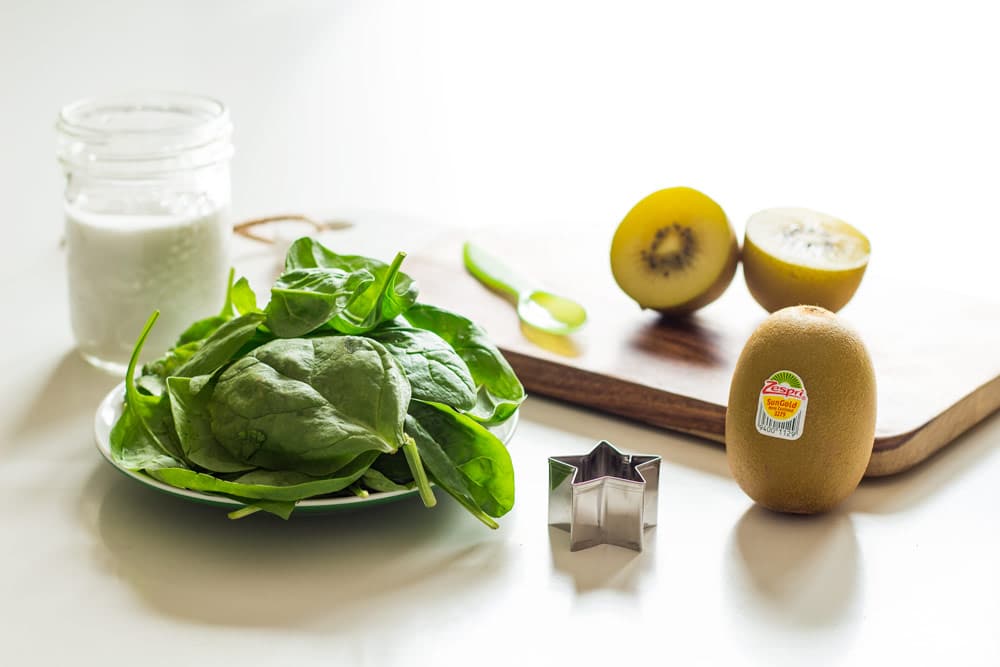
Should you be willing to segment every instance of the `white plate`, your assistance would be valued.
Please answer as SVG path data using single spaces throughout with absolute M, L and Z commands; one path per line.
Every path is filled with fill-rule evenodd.
M 175 487 L 155 479 L 142 472 L 126 469 L 113 459 L 110 448 L 110 431 L 122 413 L 125 388 L 122 382 L 107 394 L 98 407 L 94 423 L 96 443 L 100 452 L 108 462 L 124 474 L 145 485 L 168 494 L 200 503 L 232 509 L 243 507 L 245 503 L 225 496 Z M 325 512 L 371 506 L 402 499 L 418 494 L 417 489 L 403 491 L 383 492 L 373 492 L 366 498 L 354 496 L 315 498 L 298 501 L 295 512 Z M 502 425 L 490 429 L 505 444 L 509 442 L 516 428 L 519 413 L 515 414 Z

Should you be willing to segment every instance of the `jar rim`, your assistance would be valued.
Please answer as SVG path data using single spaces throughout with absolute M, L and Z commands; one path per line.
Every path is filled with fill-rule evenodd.
M 230 157 L 232 151 L 230 140 L 232 129 L 228 107 L 216 98 L 183 92 L 139 90 L 79 99 L 61 108 L 56 125 L 59 138 L 58 157 L 65 166 L 125 165 L 129 163 L 143 163 L 143 169 L 155 168 L 157 162 L 163 170 L 204 166 Z
M 228 121 L 229 112 L 225 104 L 216 98 L 188 93 L 168 91 L 143 91 L 139 90 L 103 96 L 94 96 L 76 100 L 64 106 L 60 111 L 58 119 L 58 129 L 70 134 L 95 135 L 114 133 L 136 133 L 140 134 L 171 133 L 193 129 L 204 125 Z M 103 117 L 99 115 L 108 112 L 135 114 L 139 112 L 153 112 L 161 114 L 160 120 L 172 119 L 174 123 L 168 123 L 126 126 L 112 126 L 107 116 Z

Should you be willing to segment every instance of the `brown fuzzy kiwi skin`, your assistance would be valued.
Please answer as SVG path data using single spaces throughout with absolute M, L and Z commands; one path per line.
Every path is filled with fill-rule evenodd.
M 863 477 L 873 450 L 876 412 L 876 383 L 871 359 L 860 337 L 831 312 L 815 306 L 799 306 L 782 309 L 768 317 L 750 337 L 739 358 L 731 383 L 725 430 L 727 460 L 733 476 L 747 495 L 761 505 L 779 512 L 806 514 L 830 511 L 850 495 Z M 758 433 L 755 422 L 758 399 L 764 380 L 778 370 L 791 370 L 801 376 L 809 399 L 801 438 L 787 441 Z
M 686 316 L 716 300 L 724 293 L 731 283 L 740 260 L 740 250 L 738 242 L 734 234 L 731 242 L 728 259 L 718 276 L 707 290 L 688 301 L 668 308 L 654 309 L 659 313 L 669 318 Z

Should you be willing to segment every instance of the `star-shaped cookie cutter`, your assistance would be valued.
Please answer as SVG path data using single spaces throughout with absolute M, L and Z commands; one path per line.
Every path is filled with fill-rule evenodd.
M 660 456 L 623 454 L 607 441 L 602 441 L 587 455 L 549 457 L 549 524 L 569 531 L 571 552 L 606 543 L 641 551 L 643 547 L 645 527 L 656 526 Z

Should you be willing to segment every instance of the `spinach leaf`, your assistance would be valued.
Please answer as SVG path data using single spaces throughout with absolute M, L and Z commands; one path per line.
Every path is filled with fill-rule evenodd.
M 359 479 L 378 453 L 366 452 L 333 474 L 321 478 L 291 471 L 256 470 L 231 480 L 181 467 L 170 467 L 147 470 L 147 474 L 172 486 L 206 492 L 223 494 L 241 499 L 281 501 L 295 501 L 320 495 L 325 495 L 343 490 Z
M 394 452 L 407 441 L 402 427 L 410 397 L 410 386 L 398 364 L 383 346 L 372 340 L 348 335 L 305 339 L 277 339 L 250 352 L 222 372 L 208 402 L 212 432 L 234 459 L 272 470 L 290 470 L 315 475 L 329 475 L 369 452 Z
M 264 322 L 265 316 L 261 313 L 247 313 L 224 323 L 208 337 L 202 343 L 194 354 L 174 372 L 176 376 L 185 377 L 211 374 L 229 362 L 257 333 L 258 326 Z
M 229 512 L 227 516 L 231 519 L 239 519 L 259 511 L 265 511 L 287 520 L 296 507 L 296 501 L 279 501 L 271 500 L 257 499 L 252 501 L 242 508 Z
M 461 411 L 469 410 L 476 406 L 476 387 L 467 365 L 449 344 L 433 332 L 421 329 L 392 325 L 380 327 L 369 333 L 369 337 L 381 343 L 398 361 L 411 385 L 413 398 L 422 401 L 442 403 Z
M 524 389 L 508 362 L 492 343 L 483 329 L 465 317 L 444 309 L 424 304 L 417 304 L 406 311 L 403 317 L 414 327 L 434 332 L 451 345 L 466 364 L 477 387 L 476 405 L 466 413 L 475 420 L 487 425 L 495 425 L 503 422 L 513 414 L 525 398 Z
M 330 326 L 345 334 L 361 334 L 369 331 L 382 322 L 392 320 L 404 312 L 416 302 L 418 290 L 414 281 L 399 269 L 406 253 L 398 253 L 390 265 L 368 257 L 336 254 L 311 238 L 305 237 L 294 241 L 286 255 L 285 272 L 303 269 L 325 268 L 351 272 L 367 271 L 375 280 L 330 320 Z
M 288 338 L 302 336 L 324 325 L 332 319 L 339 317 L 342 312 L 363 296 L 366 291 L 375 281 L 375 277 L 365 269 L 351 272 L 333 268 L 308 268 L 287 271 L 279 278 L 272 289 L 270 302 L 266 308 L 266 325 L 277 337 Z
M 480 423 L 499 423 L 511 415 L 524 398 L 524 391 L 506 362 L 481 329 L 457 314 L 416 303 L 417 289 L 411 278 L 399 271 L 405 254 L 399 253 L 391 264 L 359 256 L 338 255 L 309 239 L 299 239 L 288 252 L 286 271 L 275 284 L 270 304 L 262 311 L 246 278 L 230 283 L 222 312 L 193 323 L 163 357 L 143 367 L 144 375 L 135 379 L 136 362 L 157 314 L 150 317 L 134 348 L 128 372 L 124 412 L 111 431 L 112 456 L 126 469 L 138 470 L 173 486 L 233 497 L 246 505 L 230 514 L 233 519 L 263 510 L 286 518 L 300 499 L 330 494 L 386 492 L 417 488 L 427 507 L 435 503 L 428 475 L 489 527 L 513 506 L 513 473 L 508 452 Z
M 361 480 L 365 487 L 376 492 L 390 492 L 410 490 L 413 485 L 408 486 L 397 483 L 373 467 L 370 468 L 362 475 Z
M 199 349 L 207 338 L 233 317 L 235 289 L 238 285 L 233 284 L 234 270 L 230 269 L 225 300 L 219 314 L 198 320 L 188 327 L 179 337 L 175 345 L 160 358 L 143 366 L 141 375 L 137 383 L 140 390 L 147 395 L 161 396 L 166 390 L 165 379 L 176 374 L 178 368 L 185 364 Z
M 208 408 L 208 403 L 214 381 L 209 380 L 199 387 L 200 383 L 193 383 L 191 378 L 181 377 L 170 377 L 166 381 L 173 421 L 181 448 L 187 460 L 206 470 L 223 473 L 237 472 L 249 470 L 255 467 L 234 458 L 229 452 L 219 444 L 212 432 Z
M 118 436 L 124 438 L 129 430 L 136 437 L 135 450 L 129 457 L 136 456 L 140 459 L 157 459 L 154 450 L 180 461 L 185 461 L 176 438 L 168 400 L 165 395 L 157 396 L 146 395 L 139 392 L 136 385 L 135 372 L 139 356 L 146 339 L 159 315 L 159 311 L 154 311 L 144 326 L 136 342 L 127 368 L 125 380 L 125 406 L 123 415 L 129 415 L 129 420 L 123 426 L 123 432 Z
M 153 440 L 142 427 L 134 412 L 126 407 L 121 416 L 114 425 L 110 434 L 110 450 L 114 459 L 124 468 L 135 471 L 165 467 L 178 467 L 184 464 L 163 451 Z
M 197 321 L 187 328 L 179 337 L 174 349 L 188 345 L 201 342 L 217 330 L 223 324 L 231 319 L 231 316 L 224 317 L 219 315 L 213 315 Z
M 372 468 L 387 477 L 394 482 L 402 485 L 411 484 L 414 480 L 412 473 L 409 467 L 404 454 L 401 452 L 391 454 L 383 454 L 378 457 L 372 465 Z
M 253 312 L 260 312 L 257 303 L 256 295 L 250 286 L 247 278 L 242 277 L 233 285 L 231 298 L 233 306 L 238 314 L 243 315 Z
M 483 523 L 492 528 L 499 527 L 492 517 L 500 517 L 507 513 L 514 505 L 514 470 L 509 453 L 501 441 L 479 423 L 444 406 L 412 402 L 406 424 L 407 430 L 415 440 L 423 461 L 433 480 Z
M 165 379 L 172 375 L 196 353 L 204 341 L 196 340 L 175 347 L 169 350 L 160 358 L 143 366 L 142 373 L 136 383 L 142 392 L 150 395 L 159 396 L 166 390 Z

